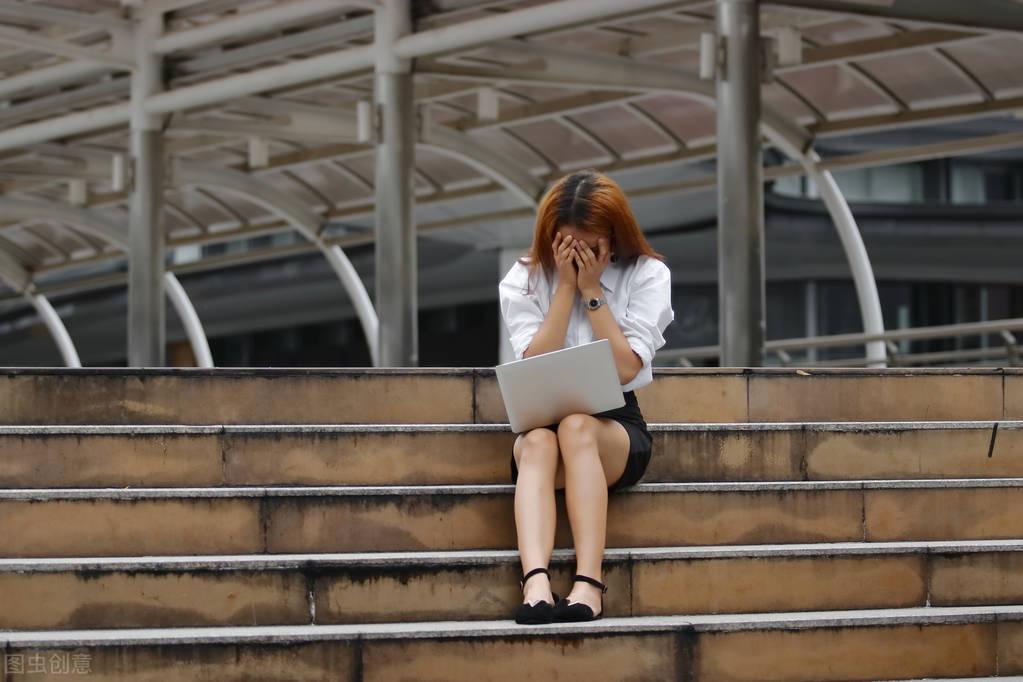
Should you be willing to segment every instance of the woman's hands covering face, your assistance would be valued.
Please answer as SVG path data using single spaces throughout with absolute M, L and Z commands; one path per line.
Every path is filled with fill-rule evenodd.
M 576 240 L 573 255 L 574 261 L 578 269 L 577 280 L 577 286 L 581 292 L 591 291 L 596 292 L 600 290 L 600 278 L 610 261 L 610 249 L 606 237 L 599 237 L 596 253 L 587 243 Z
M 555 261 L 558 272 L 560 285 L 577 287 L 577 272 L 574 257 L 577 241 L 570 236 L 557 232 L 553 241 L 553 248 Z

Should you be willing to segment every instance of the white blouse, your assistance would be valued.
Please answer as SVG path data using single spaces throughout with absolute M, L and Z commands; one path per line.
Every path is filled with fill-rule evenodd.
M 666 343 L 662 333 L 675 318 L 671 305 L 671 277 L 669 268 L 658 259 L 642 255 L 630 264 L 609 263 L 602 274 L 600 282 L 608 307 L 630 345 L 642 360 L 643 366 L 633 379 L 622 387 L 623 392 L 635 390 L 653 382 L 652 361 L 655 351 Z M 502 315 L 516 359 L 521 359 L 547 314 L 553 294 L 557 287 L 558 272 L 552 273 L 550 281 L 544 275 L 542 267 L 538 266 L 533 278 L 533 287 L 527 292 L 528 267 L 517 261 L 499 284 L 499 296 Z M 590 343 L 595 340 L 587 309 L 581 295 L 577 295 L 570 316 L 563 348 Z

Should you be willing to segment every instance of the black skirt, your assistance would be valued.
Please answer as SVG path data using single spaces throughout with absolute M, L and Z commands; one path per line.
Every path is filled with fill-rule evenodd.
M 652 449 L 652 438 L 633 391 L 623 392 L 626 404 L 624 406 L 592 415 L 596 417 L 609 418 L 619 422 L 626 430 L 629 436 L 630 447 L 625 469 L 619 480 L 609 486 L 609 492 L 636 484 L 645 472 L 650 460 Z M 518 472 L 513 455 L 511 459 L 511 478 L 513 485 L 517 480 Z M 555 423 L 542 427 L 557 432 L 559 425 Z

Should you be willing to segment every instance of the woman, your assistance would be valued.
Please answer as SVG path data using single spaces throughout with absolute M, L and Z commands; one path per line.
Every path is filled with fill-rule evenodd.
M 511 467 L 515 491 L 515 513 L 525 601 L 517 608 L 516 623 L 540 623 L 593 620 L 602 617 L 602 595 L 607 589 L 600 579 L 605 542 L 608 492 L 635 484 L 645 471 L 653 443 L 633 391 L 652 382 L 651 362 L 655 351 L 664 344 L 663 331 L 674 318 L 670 300 L 671 272 L 645 239 L 620 187 L 606 176 L 589 170 L 564 177 L 549 190 L 539 207 L 532 246 L 527 257 L 516 262 L 499 285 L 501 309 L 515 355 L 519 359 L 601 339 L 609 339 L 626 403 L 624 407 L 593 415 L 571 414 L 557 423 L 520 434 L 514 443 Z M 551 591 L 547 567 L 553 550 L 555 533 L 555 489 L 563 488 L 575 547 L 577 572 L 568 598 L 559 600 Z

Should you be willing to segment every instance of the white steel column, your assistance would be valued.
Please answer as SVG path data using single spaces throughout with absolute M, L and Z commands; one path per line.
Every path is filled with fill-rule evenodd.
M 208 340 L 200 320 L 191 301 L 174 273 L 167 272 L 164 276 L 166 292 L 184 328 L 196 359 L 196 367 L 209 368 L 214 367 Z
M 878 289 L 869 257 L 858 226 L 847 202 L 831 172 L 822 168 L 820 156 L 809 146 L 799 147 L 790 139 L 775 130 L 765 129 L 767 135 L 775 146 L 802 166 L 815 198 L 819 198 L 823 201 L 834 224 L 851 270 L 859 304 L 864 333 L 872 335 L 884 334 L 884 324 Z M 883 341 L 866 342 L 867 367 L 882 368 L 886 366 L 886 349 Z
M 334 270 L 351 300 L 362 327 L 364 335 L 370 352 L 371 362 L 374 367 L 381 366 L 379 359 L 380 346 L 379 339 L 379 321 L 371 300 L 357 272 L 349 259 L 339 245 L 327 245 L 320 239 L 317 244 Z
M 717 27 L 723 49 L 723 62 L 717 70 L 718 220 L 719 333 L 721 348 L 720 366 L 756 367 L 762 364 L 765 328 L 764 212 L 760 123 L 761 115 L 761 64 L 758 1 L 754 0 L 717 0 Z
M 410 60 L 397 58 L 393 52 L 396 40 L 412 31 L 409 0 L 381 0 L 376 16 L 376 81 L 375 94 L 379 123 L 376 151 L 375 214 L 376 255 L 375 282 L 376 309 L 379 319 L 379 361 L 381 366 L 418 366 L 417 283 L 417 259 L 415 227 L 413 221 L 413 181 L 415 130 L 411 65 Z
M 82 366 L 75 346 L 64 324 L 48 300 L 44 295 L 27 290 L 24 295 L 31 303 L 37 312 L 56 343 L 66 367 L 78 368 Z
M 817 153 L 811 152 L 802 159 L 810 177 L 815 180 L 821 197 L 831 215 L 850 266 L 859 303 L 864 333 L 874 335 L 884 334 L 883 315 L 876 281 L 868 254 L 856 221 L 842 192 L 830 171 L 819 170 Z M 887 356 L 884 340 L 866 342 L 867 367 L 885 368 Z
M 134 36 L 135 67 L 131 79 L 131 140 L 133 163 L 133 182 L 130 209 L 129 270 L 128 277 L 128 365 L 134 367 L 165 366 L 165 302 L 163 294 L 165 264 L 164 259 L 163 194 L 164 157 L 161 126 L 163 117 L 147 115 L 144 110 L 145 99 L 162 89 L 161 59 L 149 51 L 149 45 L 162 31 L 162 14 L 140 6 Z

